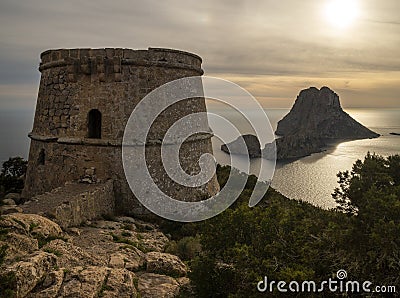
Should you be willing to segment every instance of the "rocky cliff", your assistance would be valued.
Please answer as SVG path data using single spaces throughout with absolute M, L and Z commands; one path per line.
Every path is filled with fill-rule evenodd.
M 249 134 L 248 134 L 238 137 L 237 139 L 230 143 L 221 145 L 221 150 L 229 154 L 234 154 L 245 155 L 249 154 L 250 159 L 251 158 L 256 158 L 261 157 L 261 148 L 260 143 L 257 137 L 253 135 Z M 241 143 L 239 138 L 243 138 L 247 148 L 247 150 L 241 150 L 243 149 L 240 145 Z M 228 145 L 231 150 L 229 152 Z
M 321 139 L 313 137 L 309 135 L 290 135 L 285 137 L 279 138 L 275 140 L 276 156 L 277 160 L 288 160 L 295 159 L 307 156 L 313 153 L 317 153 L 323 151 L 325 144 Z M 275 157 L 273 155 L 269 155 L 273 152 L 273 143 L 265 144 L 263 155 L 265 159 L 272 159 Z
M 378 134 L 365 127 L 342 110 L 338 95 L 327 87 L 322 87 L 320 90 L 314 87 L 311 87 L 300 92 L 291 110 L 283 119 L 278 122 L 278 126 L 275 134 L 280 136 L 299 135 L 307 135 L 324 140 L 350 140 L 380 137 Z
M 342 109 L 338 95 L 326 86 L 319 89 L 313 87 L 301 91 L 289 113 L 281 120 L 278 123 L 276 135 L 283 136 L 276 140 L 277 154 L 277 159 L 280 160 L 300 158 L 323 150 L 327 143 L 345 140 L 350 140 L 380 137 L 379 135 L 364 126 L 355 120 Z M 266 144 L 266 148 L 271 145 Z

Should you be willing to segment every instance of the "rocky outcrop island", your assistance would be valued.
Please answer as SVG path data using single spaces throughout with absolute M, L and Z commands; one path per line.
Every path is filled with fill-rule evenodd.
M 300 158 L 315 153 L 323 151 L 328 144 L 349 140 L 376 138 L 380 135 L 372 131 L 361 124 L 354 119 L 342 109 L 338 95 L 326 86 L 320 89 L 313 87 L 301 91 L 289 113 L 279 122 L 275 134 L 279 137 L 274 141 L 277 149 L 276 156 L 278 160 L 288 160 Z M 248 148 L 249 152 L 256 152 L 260 149 L 255 141 L 249 142 L 246 139 L 255 139 L 246 135 L 245 141 Z M 274 158 L 271 154 L 271 150 L 272 143 L 265 145 L 262 156 L 268 159 Z M 222 145 L 221 149 L 229 154 L 226 145 Z M 236 140 L 231 143 L 235 149 L 234 143 L 239 140 Z M 249 157 L 254 157 L 251 153 Z M 234 154 L 238 154 L 232 150 Z
M 247 134 L 245 135 L 239 136 L 236 140 L 228 144 L 225 144 L 221 145 L 221 150 L 229 154 L 230 152 L 231 151 L 232 154 L 247 155 L 248 154 L 250 158 L 257 158 L 261 157 L 261 148 L 260 143 L 257 137 L 251 134 Z M 243 138 L 243 140 L 247 148 L 247 150 L 243 151 L 243 149 L 245 149 L 240 146 L 240 138 Z M 229 152 L 228 146 L 229 146 L 231 150 L 230 151 Z
M 342 109 L 338 95 L 333 91 L 327 87 L 322 87 L 320 90 L 314 87 L 311 87 L 300 92 L 291 110 L 283 119 L 279 121 L 277 126 L 276 135 L 280 136 L 299 135 L 308 135 L 325 140 L 350 140 L 372 138 L 380 137 L 379 135 L 364 126 L 355 120 Z

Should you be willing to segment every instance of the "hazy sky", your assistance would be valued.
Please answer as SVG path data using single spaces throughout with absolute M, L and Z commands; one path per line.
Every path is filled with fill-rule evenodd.
M 77 1 L 37 0 L 33 1 L 11 0 L 0 0 L 0 109 L 23 108 L 34 108 L 40 76 L 38 69 L 40 52 L 50 48 L 97 47 L 123 47 L 130 48 L 165 47 L 186 50 L 199 54 L 203 59 L 203 67 L 206 74 L 232 80 L 248 90 L 267 107 L 290 107 L 299 91 L 310 86 L 320 87 L 326 85 L 338 92 L 344 107 L 400 107 L 400 0 L 346 0 L 338 9 L 330 7 L 333 0 L 308 0 L 218 1 L 214 0 L 156 1 Z

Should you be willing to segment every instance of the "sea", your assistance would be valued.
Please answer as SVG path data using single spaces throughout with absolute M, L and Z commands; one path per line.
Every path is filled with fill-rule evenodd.
M 400 136 L 391 135 L 392 132 L 400 133 L 400 108 L 385 109 L 369 108 L 347 108 L 346 112 L 355 119 L 370 129 L 380 134 L 380 138 L 344 142 L 327 147 L 325 151 L 290 162 L 277 162 L 272 179 L 272 187 L 291 199 L 302 200 L 325 209 L 333 208 L 336 206 L 331 194 L 338 185 L 336 176 L 339 171 L 351 170 L 353 164 L 358 158 L 362 160 L 368 152 L 379 154 L 385 156 L 400 154 Z M 28 157 L 29 143 L 28 133 L 32 130 L 34 111 L 30 110 L 0 110 L 0 161 L 3 162 L 9 158 L 15 156 Z M 228 119 L 238 127 L 241 134 L 254 133 L 248 125 L 237 112 L 219 107 L 208 106 L 209 111 L 220 115 Z M 236 160 L 240 170 L 252 174 L 258 174 L 261 159 L 252 159 L 249 166 L 246 160 L 241 155 L 236 155 L 231 157 Z M 221 142 L 217 137 L 212 138 L 214 155 L 217 162 L 223 165 L 232 164 L 230 156 L 220 150 Z M 289 112 L 289 109 L 274 109 L 264 108 L 274 132 L 278 121 Z
M 400 133 L 400 108 L 387 109 L 367 108 L 349 108 L 344 111 L 365 126 L 381 135 L 379 138 L 350 141 L 328 146 L 325 151 L 318 153 L 290 162 L 277 162 L 272 179 L 272 187 L 291 199 L 302 200 L 325 209 L 330 209 L 337 206 L 332 197 L 333 190 L 339 186 L 337 182 L 337 174 L 341 171 L 351 170 L 354 163 L 358 159 L 363 160 L 368 152 L 386 156 L 400 154 L 400 136 L 391 135 L 392 132 Z M 251 159 L 249 171 L 246 159 L 239 155 L 230 156 L 220 150 L 222 142 L 215 136 L 212 141 L 214 154 L 217 162 L 223 165 L 230 165 L 231 159 L 236 159 L 235 163 L 241 166 L 240 170 L 248 173 L 258 175 L 260 167 L 260 159 Z M 208 105 L 208 111 L 216 113 L 230 120 L 240 130 L 241 134 L 254 133 L 238 112 Z M 283 118 L 291 109 L 272 109 L 264 108 L 274 132 L 279 120 Z

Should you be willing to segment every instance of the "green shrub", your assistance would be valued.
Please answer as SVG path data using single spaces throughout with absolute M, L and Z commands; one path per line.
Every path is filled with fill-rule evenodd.
M 7 248 L 8 250 L 8 245 L 5 244 L 1 246 L 0 249 L 0 267 L 3 263 L 6 255 Z
M 14 272 L 6 272 L 8 273 L 4 273 L 0 274 L 0 298 L 11 298 L 16 297 L 15 289 L 16 285 L 16 277 Z
M 270 188 L 260 203 L 256 207 L 248 208 L 248 202 L 255 179 L 250 176 L 245 189 L 235 203 L 227 210 L 215 217 L 196 225 L 196 233 L 200 234 L 202 250 L 196 257 L 189 262 L 191 269 L 189 276 L 197 292 L 195 297 L 261 297 L 256 285 L 265 275 L 270 280 L 297 281 L 312 280 L 318 283 L 334 276 L 339 269 L 345 269 L 351 276 L 352 280 L 369 280 L 375 284 L 400 286 L 400 265 L 399 261 L 400 232 L 400 155 L 385 157 L 368 154 L 364 161 L 357 161 L 354 165 L 352 171 L 339 174 L 339 188 L 335 191 L 334 196 L 342 212 L 331 210 L 324 210 L 306 203 L 288 199 Z M 175 253 L 189 258 L 194 256 L 182 253 L 188 250 L 185 237 L 171 242 L 167 249 Z M 217 173 L 219 181 L 223 183 L 229 175 L 229 167 L 219 167 Z M 177 234 L 181 236 L 181 229 L 177 229 Z M 271 296 L 279 296 L 279 293 L 271 293 Z M 170 229 L 174 240 L 174 231 Z
M 192 259 L 199 255 L 201 251 L 201 249 L 200 236 L 193 237 L 189 236 L 191 237 L 185 237 L 177 241 L 170 241 L 167 246 L 165 250 L 165 252 L 173 254 L 178 256 L 183 260 L 187 261 Z
M 22 177 L 26 173 L 27 167 L 27 161 L 20 157 L 9 158 L 9 159 L 3 163 L 1 172 L 0 177 L 0 196 L 8 193 L 15 192 L 20 193 L 24 187 L 24 183 Z

